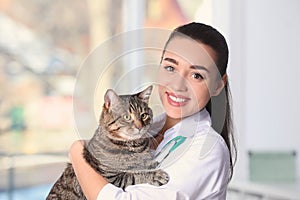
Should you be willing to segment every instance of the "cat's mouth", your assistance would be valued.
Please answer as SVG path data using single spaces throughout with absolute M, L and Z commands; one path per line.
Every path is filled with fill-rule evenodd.
M 118 131 L 116 132 L 110 132 L 110 134 L 108 134 L 108 136 L 110 139 L 124 141 L 136 140 L 139 139 L 145 135 L 143 134 L 138 131 L 131 131 L 133 132 L 129 131 L 124 132 L 122 131 Z

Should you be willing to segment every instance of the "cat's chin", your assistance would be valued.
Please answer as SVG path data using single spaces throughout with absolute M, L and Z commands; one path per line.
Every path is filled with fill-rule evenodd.
M 118 133 L 108 134 L 107 137 L 113 140 L 122 141 L 129 141 L 141 139 L 143 137 L 144 137 L 142 134 L 138 133 L 132 134 L 124 133 L 120 132 L 122 133 Z

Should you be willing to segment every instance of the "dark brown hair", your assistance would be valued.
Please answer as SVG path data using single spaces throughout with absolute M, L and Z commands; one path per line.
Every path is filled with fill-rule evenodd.
M 229 53 L 227 42 L 222 34 L 214 28 L 208 25 L 200 23 L 193 22 L 178 27 L 172 32 L 165 46 L 164 50 L 165 52 L 166 47 L 172 38 L 177 37 L 187 36 L 198 42 L 202 43 L 211 47 L 214 51 L 216 55 L 214 60 L 220 74 L 220 78 L 226 75 Z M 220 133 L 226 144 L 229 150 L 230 154 L 230 164 L 231 174 L 230 179 L 232 178 L 233 172 L 233 167 L 236 160 L 237 153 L 236 146 L 233 133 L 232 116 L 231 107 L 231 95 L 228 80 L 227 80 L 224 88 L 218 96 L 212 97 L 206 106 L 206 108 L 210 114 L 212 119 L 212 126 L 216 131 Z

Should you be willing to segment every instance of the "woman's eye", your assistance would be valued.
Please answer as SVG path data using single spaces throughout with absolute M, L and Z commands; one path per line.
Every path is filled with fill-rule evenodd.
M 193 73 L 195 74 L 192 74 L 192 78 L 194 79 L 201 80 L 205 78 L 200 74 L 198 73 Z
M 141 113 L 141 118 L 142 120 L 146 120 L 148 118 L 148 114 L 147 113 L 143 113 L 142 115 Z
M 126 114 L 122 117 L 127 121 L 131 120 L 131 116 L 127 114 Z
M 170 66 L 165 66 L 164 68 L 168 71 L 173 72 L 174 71 L 174 67 Z

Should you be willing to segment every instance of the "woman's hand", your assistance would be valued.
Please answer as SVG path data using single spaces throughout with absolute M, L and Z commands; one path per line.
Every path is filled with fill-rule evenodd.
M 76 159 L 77 156 L 80 156 L 78 155 L 83 153 L 84 142 L 85 144 L 84 140 L 78 140 L 74 142 L 71 146 L 69 152 L 69 158 L 72 164 L 72 160 L 75 159 Z
M 83 140 L 78 140 L 73 143 L 69 151 L 69 157 L 80 185 L 85 195 L 88 200 L 96 200 L 98 195 L 98 194 L 105 185 L 108 184 L 107 180 L 95 171 L 86 161 L 83 156 L 84 142 Z

